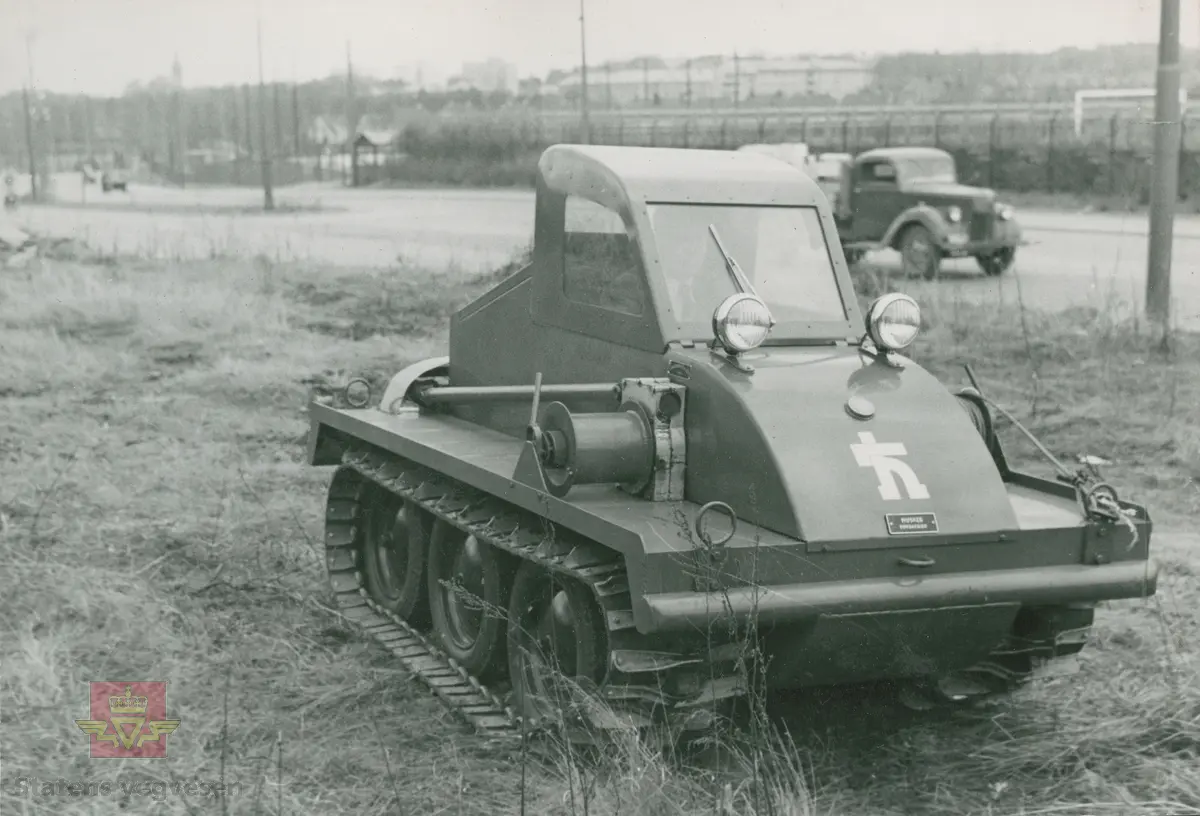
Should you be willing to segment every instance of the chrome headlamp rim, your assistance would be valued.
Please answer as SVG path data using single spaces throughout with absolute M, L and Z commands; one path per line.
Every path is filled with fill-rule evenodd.
M 751 345 L 736 343 L 730 339 L 727 329 L 729 316 L 735 306 L 742 302 L 749 301 L 758 304 L 769 316 L 769 309 L 761 298 L 746 292 L 731 294 L 718 305 L 713 314 L 712 321 L 712 328 L 714 336 L 719 344 L 729 353 L 738 354 L 750 351 L 761 345 L 769 334 L 772 322 L 764 333 L 763 340 Z
M 920 332 L 920 307 L 912 297 L 901 293 L 889 293 L 878 298 L 870 305 L 867 311 L 867 332 L 870 339 L 878 348 L 891 352 L 899 352 L 911 346 Z M 911 339 L 906 344 L 891 344 L 882 339 L 880 332 L 883 318 L 889 307 L 900 302 L 906 302 L 912 306 L 918 317 L 918 326 Z
M 958 205 L 950 205 L 946 211 L 947 217 L 950 222 L 957 224 L 963 220 L 963 211 Z

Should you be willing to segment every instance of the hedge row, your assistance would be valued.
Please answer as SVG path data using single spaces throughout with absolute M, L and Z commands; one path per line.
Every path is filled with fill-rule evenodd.
M 593 126 L 590 142 L 601 144 L 731 149 L 753 142 L 805 141 L 813 151 L 855 152 L 882 145 L 936 145 L 954 154 L 962 181 L 1008 191 L 1116 195 L 1145 198 L 1149 190 L 1152 131 L 1144 122 L 1112 119 L 1090 121 L 1077 137 L 1070 121 L 997 116 L 969 121 L 908 119 L 895 121 L 805 120 L 685 120 L 609 122 Z M 378 164 L 360 163 L 360 183 L 384 182 L 457 184 L 467 186 L 532 185 L 538 154 L 550 144 L 582 141 L 579 124 L 568 119 L 548 122 L 495 119 L 412 123 L 400 131 L 393 143 L 379 148 Z M 1180 163 L 1180 192 L 1185 196 L 1200 183 L 1200 146 L 1192 147 L 1186 137 Z

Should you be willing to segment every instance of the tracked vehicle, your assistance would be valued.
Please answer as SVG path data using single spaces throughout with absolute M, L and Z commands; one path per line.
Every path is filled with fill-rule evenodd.
M 907 295 L 885 295 L 861 313 L 827 200 L 812 178 L 751 152 L 556 145 L 539 159 L 532 261 L 451 316 L 448 356 L 417 362 L 394 375 L 380 399 L 349 386 L 338 400 L 311 403 L 310 463 L 336 467 L 328 492 L 325 541 L 330 582 L 343 614 L 390 648 L 448 704 L 485 733 L 512 733 L 517 723 L 556 713 L 568 685 L 576 716 L 701 727 L 727 702 L 745 694 L 749 676 L 762 677 L 769 690 L 896 679 L 932 703 L 1003 691 L 1083 649 L 1097 602 L 1154 594 L 1158 568 L 1149 556 L 1150 515 L 1083 471 L 1046 479 L 1010 468 L 992 425 L 999 407 L 973 387 L 953 393 L 903 352 L 920 331 L 919 307 Z

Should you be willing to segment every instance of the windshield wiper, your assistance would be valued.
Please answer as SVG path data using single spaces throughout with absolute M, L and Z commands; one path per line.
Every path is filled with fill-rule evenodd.
M 720 238 L 715 225 L 709 224 L 708 229 L 716 245 L 724 260 L 725 266 L 737 290 L 742 293 L 749 294 L 761 302 L 766 310 L 770 326 L 774 327 L 776 323 L 766 303 L 758 294 L 735 259 L 726 250 Z

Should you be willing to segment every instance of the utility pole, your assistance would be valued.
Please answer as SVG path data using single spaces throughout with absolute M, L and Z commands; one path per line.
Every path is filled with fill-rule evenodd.
M 293 78 L 292 91 L 293 139 L 293 155 L 298 158 L 301 154 L 300 135 L 300 118 L 298 88 L 298 84 Z
M 85 147 L 85 162 L 90 162 L 92 158 L 92 144 L 93 112 L 91 106 L 91 97 L 83 96 L 83 123 Z
M 276 155 L 284 155 L 284 141 L 285 143 L 281 109 L 281 99 L 280 95 L 281 87 L 281 82 L 273 82 L 272 88 L 274 108 L 274 144 Z
M 691 69 L 692 59 L 688 58 L 685 62 L 686 90 L 686 104 L 689 109 L 692 103 L 692 94 Z
M 267 139 L 265 85 L 262 56 L 262 27 L 260 14 L 257 23 L 258 58 L 259 80 L 259 113 L 260 135 L 260 153 L 264 194 L 264 209 L 269 211 L 274 209 L 274 202 L 271 173 L 271 162 L 270 151 Z
M 1164 349 L 1170 345 L 1170 281 L 1174 211 L 1177 204 L 1180 137 L 1181 130 L 1179 96 L 1180 72 L 1180 55 L 1179 40 L 1180 0 L 1161 0 L 1160 34 L 1156 83 L 1153 176 L 1149 215 L 1149 244 L 1146 286 L 1146 317 L 1159 334 Z
M 355 147 L 357 124 L 354 115 L 355 104 L 353 75 L 350 43 L 347 39 L 346 46 L 347 76 L 347 90 L 345 115 L 346 119 L 348 147 L 350 151 L 351 175 L 350 181 L 352 186 L 357 184 L 357 152 Z M 345 164 L 343 164 L 343 177 L 345 177 Z
M 236 85 L 230 85 L 230 91 L 232 136 L 231 140 L 236 148 L 235 156 L 240 154 L 240 148 L 242 144 L 240 120 Z
M 185 117 L 183 107 L 182 66 L 176 53 L 172 68 L 173 90 L 173 102 L 175 126 L 175 149 L 180 186 L 185 188 L 187 167 L 186 152 Z
M 611 62 L 605 62 L 604 66 L 606 77 L 606 87 L 607 109 L 611 110 L 613 106 L 611 79 Z
M 31 182 L 31 198 L 35 203 L 38 199 L 37 167 L 32 117 L 30 106 L 29 91 L 27 87 L 23 87 L 22 93 L 25 116 L 25 132 Z
M 649 102 L 648 66 L 648 58 L 643 57 L 642 61 L 643 73 L 643 103 L 648 106 Z
M 33 144 L 33 133 L 31 119 L 38 116 L 39 96 L 34 76 L 33 46 L 34 32 L 31 28 L 26 34 L 26 52 L 29 90 L 26 96 L 27 128 L 27 137 L 29 144 L 31 183 L 31 195 L 36 202 L 39 187 L 37 179 L 38 163 Z M 49 149 L 44 157 L 45 167 L 41 188 L 43 193 L 48 195 L 50 187 L 49 168 L 51 158 Z M 47 143 L 50 132 L 48 116 L 40 117 L 46 126 L 40 134 Z M 43 113 L 48 113 L 48 107 L 43 107 Z
M 357 122 L 352 121 L 354 113 L 355 91 L 350 42 L 347 39 L 346 46 L 347 84 L 346 110 L 348 134 L 356 129 Z
M 251 92 L 249 83 L 243 83 L 243 93 L 245 128 L 246 149 L 248 158 L 253 159 L 254 155 L 253 132 L 253 123 L 251 99 Z
M 734 61 L 734 84 L 733 93 L 735 110 L 740 106 L 740 59 L 738 54 L 735 50 L 733 57 Z
M 580 0 L 580 30 L 581 52 L 581 103 L 582 125 L 582 140 L 584 144 L 590 144 L 590 127 L 588 101 L 588 87 L 584 5 L 584 0 Z

